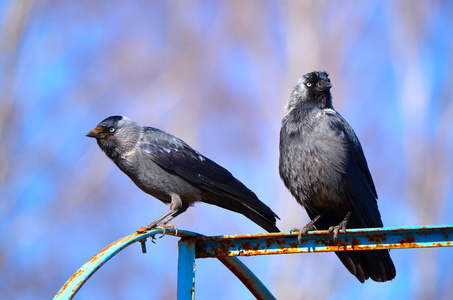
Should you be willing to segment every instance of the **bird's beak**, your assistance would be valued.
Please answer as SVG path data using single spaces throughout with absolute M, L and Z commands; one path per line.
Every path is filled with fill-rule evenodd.
M 100 138 L 104 137 L 104 133 L 103 135 L 105 128 L 101 126 L 97 126 L 97 127 L 90 131 L 86 134 L 87 137 L 96 138 Z
M 329 81 L 323 80 L 322 80 L 318 82 L 316 88 L 319 91 L 325 91 L 329 90 L 332 86 L 332 85 Z

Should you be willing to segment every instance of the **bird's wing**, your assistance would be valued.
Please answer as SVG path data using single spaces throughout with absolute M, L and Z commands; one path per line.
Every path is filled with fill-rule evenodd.
M 255 194 L 238 180 L 227 170 L 193 149 L 180 139 L 163 131 L 150 127 L 146 127 L 144 136 L 140 144 L 141 149 L 157 164 L 168 172 L 178 176 L 196 187 L 215 194 L 228 197 L 241 203 L 241 205 L 246 205 L 250 208 L 254 207 L 271 215 L 276 215 L 264 204 L 257 198 Z
M 383 226 L 377 203 L 377 193 L 360 143 L 356 135 L 351 127 L 341 115 L 335 112 L 329 115 L 329 124 L 332 129 L 335 130 L 344 141 L 347 148 L 346 161 L 346 168 L 344 174 L 344 183 L 349 197 L 362 227 L 381 227 Z
M 180 139 L 157 129 L 150 130 L 148 127 L 144 136 L 140 144 L 141 149 L 157 164 L 169 172 L 179 176 L 185 180 L 195 184 L 201 185 L 211 182 L 221 183 L 226 184 L 232 177 L 231 173 L 199 153 L 193 149 Z

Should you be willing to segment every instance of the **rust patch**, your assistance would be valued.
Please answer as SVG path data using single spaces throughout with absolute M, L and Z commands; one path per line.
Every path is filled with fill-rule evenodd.
M 224 243 L 220 243 L 220 244 L 215 252 L 219 255 L 224 256 L 228 255 L 230 249 L 232 244 L 230 240 L 227 239 L 222 242 Z
M 358 239 L 354 238 L 353 238 L 351 242 L 352 247 L 354 250 L 354 247 L 358 246 L 356 247 L 360 246 L 360 243 Z
M 70 277 L 68 281 L 64 284 L 62 288 L 56 295 L 56 296 L 60 296 L 67 288 L 69 284 L 71 284 L 74 279 L 80 276 L 81 273 L 83 273 L 83 270 L 80 269 Z
M 373 242 L 377 244 L 380 244 L 386 241 L 387 238 L 385 234 L 377 234 L 373 235 L 366 235 L 367 238 L 369 242 Z
M 413 243 L 415 242 L 415 238 L 411 236 L 407 236 L 409 237 L 405 237 L 407 238 L 402 240 L 398 243 L 403 244 Z
M 398 244 L 391 244 L 392 248 L 418 248 L 423 247 L 416 243 L 415 242 L 415 238 L 411 236 L 407 236 L 406 238 L 399 241 Z
M 276 239 L 278 240 L 274 241 L 274 243 L 275 241 L 280 249 L 281 249 L 285 248 L 286 242 L 283 240 Z M 297 246 L 298 245 L 294 246 L 297 247 Z M 293 248 L 295 247 L 293 246 L 292 246 Z
M 271 239 L 267 239 L 265 240 L 266 248 L 270 248 L 272 245 L 274 241 L 270 240 Z

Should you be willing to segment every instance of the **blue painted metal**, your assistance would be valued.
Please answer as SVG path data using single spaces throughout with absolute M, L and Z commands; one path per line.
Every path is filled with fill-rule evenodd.
M 276 299 L 263 283 L 238 259 L 232 259 L 236 257 L 217 257 L 231 272 L 235 274 L 238 278 L 249 290 L 255 297 L 256 299 L 269 300 L 274 300 Z
M 252 235 L 240 235 L 209 237 L 204 237 L 199 239 L 196 244 L 196 258 L 200 258 L 230 256 L 239 256 L 262 255 L 292 253 L 324 252 L 335 251 L 366 250 L 412 248 L 420 248 L 452 246 L 453 232 L 453 226 L 449 225 L 436 225 L 434 226 L 427 226 L 392 228 L 348 229 L 345 234 L 341 231 L 336 241 L 333 240 L 333 234 L 329 234 L 328 230 L 320 231 L 310 231 L 305 235 L 300 243 L 298 244 L 297 233 L 279 233 Z
M 66 282 L 54 298 L 54 300 L 67 299 L 72 299 L 87 280 L 103 265 L 115 255 L 125 248 L 137 242 L 143 241 L 156 235 L 164 233 L 161 229 L 157 229 L 141 234 L 134 233 L 115 242 L 105 248 L 86 263 Z M 269 291 L 251 271 L 235 257 L 218 258 L 219 260 L 233 272 L 238 277 L 257 299 L 275 299 Z M 190 241 L 191 244 L 203 235 L 197 233 L 183 230 L 166 229 L 166 234 L 183 238 L 186 243 Z M 181 276 L 191 277 L 193 273 L 193 269 L 184 275 L 178 273 L 178 281 Z
M 178 281 L 177 294 L 178 300 L 193 300 L 195 296 L 195 239 L 182 238 L 178 243 Z
M 72 276 L 65 284 L 56 295 L 53 299 L 72 299 L 85 282 L 104 264 L 123 249 L 136 242 L 158 234 L 162 233 L 162 230 L 159 229 L 153 230 L 144 234 L 139 234 L 135 233 L 125 237 L 113 243 L 97 254 L 87 262 L 75 273 Z
M 453 225 L 426 226 L 391 228 L 349 229 L 344 235 L 341 231 L 337 240 L 333 241 L 333 235 L 325 231 L 309 231 L 299 245 L 297 238 L 297 233 L 281 233 L 208 237 L 189 231 L 169 229 L 165 233 L 183 238 L 179 243 L 178 284 L 182 284 L 181 288 L 178 287 L 178 299 L 192 299 L 194 292 L 194 258 L 216 257 L 236 275 L 247 287 L 257 299 L 275 299 L 272 295 L 253 273 L 234 256 L 266 255 L 271 254 L 317 252 L 391 249 L 440 247 L 451 247 L 453 243 Z M 105 248 L 80 268 L 66 283 L 53 299 L 72 299 L 77 292 L 90 276 L 105 263 L 124 248 L 138 241 L 142 241 L 157 234 L 162 234 L 161 228 L 140 234 L 135 233 L 117 241 Z

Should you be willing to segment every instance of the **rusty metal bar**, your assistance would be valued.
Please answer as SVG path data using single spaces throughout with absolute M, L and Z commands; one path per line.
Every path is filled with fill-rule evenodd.
M 333 234 L 329 234 L 327 230 L 323 231 L 310 231 L 303 237 L 302 242 L 298 244 L 297 233 L 280 233 L 249 235 L 237 235 L 210 237 L 203 237 L 197 240 L 196 245 L 196 258 L 244 256 L 295 253 L 366 250 L 413 248 L 420 248 L 452 246 L 453 232 L 453 225 L 435 225 L 433 226 L 426 226 L 391 228 L 348 229 L 345 234 L 341 231 L 336 241 L 333 240 Z
M 182 238 L 178 243 L 178 300 L 184 300 L 195 299 L 195 245 L 197 238 Z M 218 259 L 244 284 L 255 297 L 256 299 L 263 300 L 274 300 L 276 299 L 271 293 L 253 273 L 240 261 L 231 257 L 219 257 Z
M 325 231 L 309 231 L 299 244 L 297 238 L 297 233 L 281 233 L 208 237 L 189 231 L 169 229 L 166 234 L 183 238 L 182 243 L 187 244 L 186 254 L 180 254 L 180 259 L 187 260 L 178 272 L 178 277 L 184 285 L 181 292 L 190 296 L 179 296 L 180 291 L 178 290 L 178 297 L 185 299 L 194 295 L 193 290 L 194 270 L 193 257 L 198 258 L 216 257 L 238 277 L 257 299 L 275 299 L 267 289 L 252 272 L 234 256 L 264 255 L 273 254 L 342 251 L 414 248 L 443 247 L 452 247 L 453 225 L 433 225 L 412 227 L 390 228 L 348 229 L 346 233 L 340 232 L 337 240 L 333 241 L 333 235 Z M 161 228 L 142 234 L 132 234 L 111 244 L 96 255 L 80 268 L 66 283 L 53 299 L 72 299 L 80 288 L 92 274 L 121 250 L 138 241 L 142 241 L 142 249 L 146 250 L 143 241 L 157 234 L 162 234 Z
M 145 240 L 158 234 L 162 234 L 162 229 L 157 229 L 141 234 L 134 233 L 115 242 L 105 248 L 86 263 L 75 273 L 71 277 L 63 286 L 55 296 L 53 300 L 68 299 L 72 299 L 87 280 L 103 265 L 123 249 L 137 242 L 142 242 L 142 250 L 146 250 L 144 243 Z M 218 259 L 238 277 L 257 299 L 270 300 L 275 299 L 269 291 L 251 271 L 235 257 L 227 257 Z M 166 234 L 183 238 L 185 243 L 193 243 L 203 235 L 197 233 L 183 230 L 166 229 Z M 178 268 L 178 279 L 182 276 L 193 277 L 193 268 L 189 271 L 181 270 L 181 275 Z M 187 297 L 181 296 L 181 299 L 186 299 Z M 180 292 L 178 286 L 178 297 Z
M 71 277 L 63 286 L 57 294 L 55 295 L 54 300 L 59 299 L 72 299 L 78 291 L 83 285 L 101 266 L 126 247 L 134 243 L 145 239 L 156 234 L 161 234 L 163 230 L 157 229 L 159 230 L 153 230 L 144 234 L 137 234 L 135 233 L 125 237 L 109 245 L 93 257 L 87 262 L 75 273 Z

